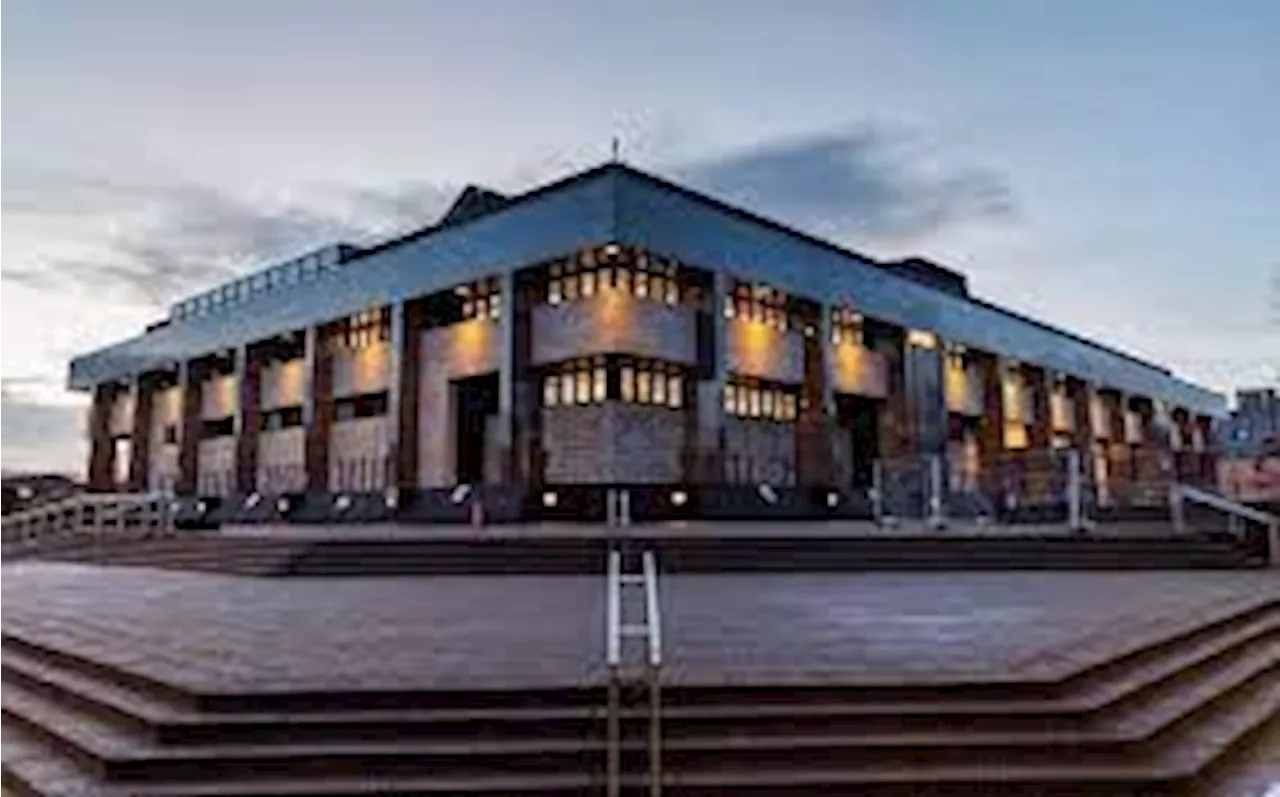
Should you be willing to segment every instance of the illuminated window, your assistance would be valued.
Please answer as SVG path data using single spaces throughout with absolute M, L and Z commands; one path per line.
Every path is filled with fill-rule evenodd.
M 617 269 L 616 278 L 616 286 L 618 290 L 629 294 L 632 289 L 632 272 L 626 268 L 621 267 Z
M 769 418 L 775 417 L 775 398 L 776 392 L 772 390 L 765 390 L 761 397 L 761 411 L 764 417 Z
M 674 373 L 669 376 L 668 385 L 668 406 L 677 409 L 683 406 L 683 378 L 679 373 Z
M 597 402 L 603 402 L 607 396 L 607 375 L 605 365 L 599 364 L 593 369 L 592 376 L 592 399 Z
M 781 403 L 783 408 L 782 415 L 782 420 L 787 421 L 794 421 L 797 417 L 797 400 L 795 394 L 784 393 L 781 398 Z
M 668 305 L 676 306 L 680 302 L 680 292 L 679 285 L 676 279 L 673 277 L 668 279 L 666 283 L 665 300 Z
M 740 386 L 737 391 L 737 399 L 736 414 L 740 417 L 746 417 L 749 413 L 749 389 L 745 387 Z
M 630 366 L 622 366 L 620 373 L 620 397 L 622 401 L 630 403 L 635 401 L 635 386 L 636 376 L 634 367 Z
M 560 385 L 559 376 L 555 375 L 550 375 L 544 378 L 543 389 L 543 402 L 545 406 L 554 406 L 559 403 Z
M 661 372 L 653 373 L 652 403 L 662 405 L 666 403 L 667 376 Z
M 649 290 L 649 275 L 644 272 L 638 272 L 635 276 L 635 295 L 640 298 L 644 298 L 648 296 Z
M 654 298 L 660 301 L 665 297 L 665 278 L 659 274 L 653 274 L 650 278 L 649 290 Z
M 571 404 L 575 403 L 574 376 L 571 371 L 565 371 L 560 375 L 561 393 L 561 404 Z
M 594 295 L 596 291 L 596 272 L 592 271 L 586 271 L 581 274 L 581 294 L 584 298 L 588 298 Z
M 556 265 L 551 267 L 551 278 L 548 285 L 548 302 L 554 305 L 560 303 L 563 299 L 561 274 L 562 270 L 560 266 Z
M 567 271 L 566 277 L 563 281 L 564 300 L 568 301 L 577 300 L 579 283 L 575 269 L 571 266 Z
M 761 390 L 757 387 L 751 387 L 748 392 L 749 400 L 749 415 L 754 418 L 760 416 L 761 408 Z
M 652 374 L 646 370 L 642 370 L 637 373 L 637 399 L 639 403 L 650 403 L 652 398 Z
M 580 368 L 576 373 L 576 403 L 583 404 L 589 403 L 591 396 L 591 384 L 590 371 L 585 368 Z
M 736 386 L 732 384 L 728 384 L 723 387 L 724 405 L 724 411 L 728 414 L 736 414 Z
M 501 302 L 502 298 L 501 293 L 495 293 L 489 297 L 489 314 L 491 319 L 498 319 L 501 314 Z
M 934 333 L 922 330 L 908 330 L 906 341 L 909 346 L 924 349 L 933 349 L 937 347 L 938 341 L 937 337 Z

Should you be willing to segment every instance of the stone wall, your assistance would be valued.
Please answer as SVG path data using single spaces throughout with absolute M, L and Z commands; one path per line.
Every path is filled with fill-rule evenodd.
M 692 411 L 618 402 L 607 402 L 593 405 L 547 407 L 542 410 L 543 445 L 546 456 L 545 480 L 552 484 L 672 484 L 684 481 L 683 462 L 686 423 L 685 412 Z
M 887 362 L 883 354 L 853 343 L 832 344 L 829 361 L 831 370 L 830 378 L 833 390 L 838 393 L 864 396 L 874 398 L 885 398 L 888 394 L 888 381 Z
M 418 486 L 426 488 L 448 487 L 456 483 L 455 442 L 455 409 L 451 381 L 458 379 L 498 372 L 501 352 L 500 324 L 486 319 L 478 319 L 423 332 L 420 344 L 418 399 Z
M 732 417 L 725 420 L 725 479 L 731 483 L 767 483 L 780 486 L 794 486 L 796 479 L 796 432 L 794 424 Z
M 804 337 L 802 332 L 794 329 L 780 330 L 762 321 L 737 317 L 724 323 L 726 339 L 725 354 L 728 370 L 734 374 L 799 385 L 804 380 Z
M 256 488 L 258 492 L 268 495 L 302 491 L 306 488 L 305 455 L 305 429 L 301 425 L 278 430 L 261 432 L 258 438 L 258 450 L 256 476 Z
M 391 348 L 389 342 L 375 342 L 362 348 L 353 350 L 344 348 L 337 349 L 332 356 L 332 392 L 335 399 L 385 391 L 390 383 Z
M 356 418 L 334 422 L 330 430 L 328 483 L 330 492 L 366 492 L 386 489 L 391 450 L 390 434 L 392 427 L 387 415 L 380 416 Z
M 147 488 L 151 490 L 166 490 L 175 488 L 179 473 L 179 445 L 175 436 L 175 443 L 166 443 L 166 429 L 172 427 L 181 435 L 182 388 L 176 386 L 151 393 L 152 409 L 150 416 L 150 432 L 148 440 L 148 469 Z
M 198 493 L 202 495 L 230 495 L 234 490 L 237 437 L 232 434 L 199 441 L 197 452 L 197 462 L 196 483 Z
M 263 367 L 260 379 L 260 403 L 262 411 L 266 412 L 285 407 L 302 406 L 307 386 L 306 359 L 296 358 L 285 362 L 272 362 Z
M 214 374 L 200 387 L 200 420 L 218 420 L 233 416 L 238 412 L 239 402 L 239 393 L 238 378 L 234 375 Z
M 695 308 L 688 305 L 669 305 L 655 300 L 639 298 L 614 288 L 605 288 L 590 298 L 578 299 L 558 305 L 543 304 L 532 308 L 532 360 L 534 364 L 552 363 L 595 354 L 622 353 L 686 364 L 695 364 L 697 356 Z

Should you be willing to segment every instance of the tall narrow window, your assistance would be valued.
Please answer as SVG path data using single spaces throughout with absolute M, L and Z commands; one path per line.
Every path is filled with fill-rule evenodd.
M 761 390 L 756 387 L 752 387 L 749 392 L 749 413 L 752 418 L 759 418 L 761 411 Z
M 769 389 L 763 392 L 761 399 L 761 409 L 762 415 L 766 418 L 775 418 L 775 397 L 776 391 Z
M 561 393 L 561 403 L 566 405 L 575 403 L 574 378 L 572 371 L 565 371 L 560 375 Z
M 628 294 L 632 291 L 632 273 L 628 268 L 619 267 L 616 273 L 616 286 L 619 291 Z
M 669 277 L 666 283 L 666 291 L 665 300 L 668 305 L 674 306 L 678 304 L 680 300 L 679 291 L 679 285 L 677 281 L 674 277 Z
M 557 265 L 551 268 L 551 278 L 548 285 L 548 302 L 554 305 L 559 304 L 563 299 L 561 275 L 562 271 L 561 267 Z
M 652 399 L 652 375 L 650 371 L 646 370 L 640 370 L 637 374 L 637 399 L 639 403 L 650 403 Z
M 739 386 L 737 393 L 737 399 L 736 414 L 740 417 L 747 417 L 749 414 L 749 389 L 744 386 Z
M 582 273 L 581 278 L 581 293 L 584 298 L 588 298 L 594 295 L 596 290 L 597 274 L 593 271 L 587 271 Z
M 607 375 L 605 366 L 602 364 L 597 364 L 592 372 L 592 399 L 596 402 L 604 402 L 607 396 Z
M 579 282 L 575 270 L 571 267 L 567 272 L 566 277 L 563 282 L 564 290 L 564 297 L 566 301 L 574 301 L 578 296 L 578 292 Z
M 650 278 L 650 284 L 649 289 L 652 297 L 659 301 L 661 301 L 665 295 L 665 278 L 659 274 L 653 274 Z
M 637 272 L 635 275 L 635 295 L 640 298 L 644 298 L 648 296 L 649 283 L 648 281 L 649 275 L 645 272 Z
M 545 406 L 554 406 L 558 404 L 560 384 L 558 375 L 552 375 L 545 376 L 543 386 L 543 402 Z
M 683 378 L 679 373 L 674 373 L 669 376 L 667 391 L 668 389 L 668 406 L 672 408 L 679 408 L 683 406 Z
M 736 414 L 736 393 L 737 389 L 735 385 L 731 384 L 726 384 L 723 389 L 724 397 L 724 411 L 728 414 Z
M 622 367 L 620 371 L 620 397 L 622 401 L 630 403 L 635 401 L 635 370 L 633 366 L 628 365 Z
M 590 402 L 591 385 L 590 378 L 590 371 L 584 367 L 580 367 L 576 374 L 576 399 L 578 404 L 585 404 Z
M 654 404 L 665 405 L 667 398 L 666 394 L 667 386 L 666 374 L 660 371 L 653 373 L 653 393 L 652 400 Z
M 491 319 L 498 319 L 501 314 L 501 301 L 502 297 L 501 293 L 494 293 L 489 298 L 489 314 Z

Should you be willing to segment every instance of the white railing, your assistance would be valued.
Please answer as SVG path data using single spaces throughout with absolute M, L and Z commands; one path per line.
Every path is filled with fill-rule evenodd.
M 172 497 L 162 494 L 118 493 L 99 494 L 87 493 L 57 502 L 26 510 L 4 517 L 0 529 L 4 554 L 35 552 L 76 540 L 101 540 L 133 536 L 151 536 L 170 533 L 173 529 Z
M 1188 485 L 1176 483 L 1171 486 L 1169 496 L 1171 514 L 1175 530 L 1183 534 L 1187 528 L 1185 508 L 1187 503 L 1197 503 L 1217 510 L 1227 515 L 1229 531 L 1239 537 L 1244 536 L 1243 522 L 1253 522 L 1266 529 L 1269 566 L 1280 567 L 1280 517 L 1208 491 Z
M 631 638 L 643 639 L 646 643 L 644 666 L 649 702 L 649 730 L 648 743 L 649 789 L 651 797 L 660 797 L 662 785 L 661 683 L 662 643 L 656 555 L 650 549 L 641 555 L 642 570 L 637 573 L 624 572 L 624 559 L 622 551 L 614 549 L 608 553 L 606 593 L 606 661 L 609 672 L 607 718 L 607 795 L 617 797 L 621 794 L 622 775 L 621 756 L 622 744 L 621 701 L 624 641 Z M 624 590 L 628 587 L 642 587 L 644 618 L 639 622 L 628 622 L 624 616 Z

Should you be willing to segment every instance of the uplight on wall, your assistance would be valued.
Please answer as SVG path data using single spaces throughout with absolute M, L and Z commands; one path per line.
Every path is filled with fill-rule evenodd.
M 545 508 L 555 508 L 558 504 L 558 494 L 552 491 L 547 491 L 542 494 L 542 503 Z
M 911 329 L 907 332 L 906 341 L 908 345 L 916 348 L 927 349 L 933 349 L 937 347 L 938 341 L 936 334 L 928 331 Z

